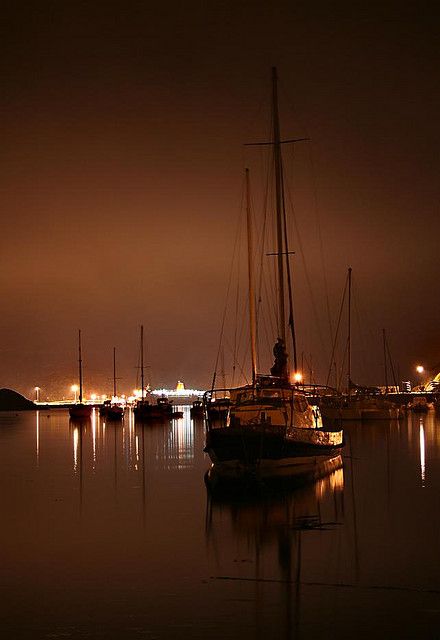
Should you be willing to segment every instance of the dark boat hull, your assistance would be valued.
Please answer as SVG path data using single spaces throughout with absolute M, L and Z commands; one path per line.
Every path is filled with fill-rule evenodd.
M 326 443 L 325 438 L 319 438 L 322 434 L 314 430 L 295 430 L 300 431 L 315 432 L 304 434 L 309 441 L 286 437 L 285 429 L 256 429 L 227 427 L 210 430 L 207 435 L 205 449 L 215 466 L 226 473 L 238 474 L 257 468 L 263 473 L 306 473 L 308 469 L 313 469 L 317 464 L 335 456 L 342 450 L 343 444 L 342 438 L 337 444 Z M 314 435 L 316 442 L 312 441 Z
M 100 412 L 100 416 L 109 420 L 115 420 L 113 421 L 121 420 L 123 420 L 122 419 L 124 415 L 124 410 L 122 409 L 101 409 Z
M 69 412 L 70 417 L 74 419 L 85 419 L 90 418 L 92 413 L 93 407 L 86 405 L 78 404 L 70 407 Z

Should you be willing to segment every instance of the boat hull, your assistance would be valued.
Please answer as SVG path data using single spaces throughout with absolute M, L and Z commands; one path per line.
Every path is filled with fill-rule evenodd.
M 342 456 L 338 451 L 331 456 L 318 456 L 314 458 L 308 457 L 302 461 L 298 460 L 293 465 L 264 465 L 255 469 L 253 473 L 249 473 L 249 469 L 240 465 L 224 464 L 213 464 L 205 476 L 205 481 L 210 490 L 233 489 L 235 497 L 237 488 L 243 486 L 248 490 L 256 482 L 256 487 L 270 487 L 278 489 L 284 487 L 300 486 L 317 480 L 343 468 Z M 243 480 L 247 481 L 245 485 L 240 484 Z
M 144 407 L 135 407 L 133 411 L 136 421 L 141 422 L 164 422 L 170 420 L 172 417 L 172 415 L 163 412 L 161 409 L 154 405 Z
M 69 408 L 69 414 L 71 418 L 78 419 L 85 419 L 90 418 L 92 413 L 93 407 L 85 405 L 74 405 Z
M 248 428 L 225 427 L 208 431 L 205 449 L 214 465 L 228 473 L 239 474 L 258 468 L 260 473 L 304 473 L 314 468 L 316 464 L 338 455 L 344 445 L 342 431 L 327 431 L 316 429 L 291 429 L 287 437 L 285 428 Z
M 320 409 L 324 421 L 353 421 L 360 420 L 364 421 L 369 420 L 397 420 L 402 417 L 398 408 L 364 408 L 360 406 L 336 407 L 331 407 L 321 406 Z
M 122 419 L 124 415 L 124 410 L 121 406 L 120 408 L 112 408 L 100 409 L 100 416 L 109 420 L 122 420 Z

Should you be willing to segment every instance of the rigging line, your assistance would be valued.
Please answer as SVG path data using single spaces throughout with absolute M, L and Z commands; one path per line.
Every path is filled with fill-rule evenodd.
M 333 341 L 332 351 L 330 360 L 328 373 L 326 381 L 326 386 L 328 386 L 330 380 L 334 359 L 337 342 L 339 334 L 339 330 L 346 296 L 348 284 L 348 273 L 345 280 L 345 284 L 343 292 L 339 313 L 336 330 Z
M 235 312 L 234 335 L 234 348 L 233 361 L 235 365 L 237 349 L 237 340 L 238 318 L 239 311 L 240 293 L 240 285 L 241 281 L 240 274 L 240 265 L 241 245 L 240 241 L 242 232 L 243 209 L 244 201 L 244 188 L 242 188 L 242 197 L 241 201 L 240 210 L 238 234 L 239 240 L 238 244 L 237 267 L 237 275 L 236 280 L 237 284 L 236 289 Z
M 340 392 L 342 388 L 342 380 L 344 376 L 344 373 L 346 360 L 348 353 L 349 342 L 348 338 L 347 338 L 340 369 L 339 372 L 339 379 L 337 379 L 337 390 Z M 349 381 L 349 385 L 350 383 L 352 381 Z
M 264 263 L 266 244 L 267 232 L 269 188 L 270 180 L 269 171 L 265 170 L 266 179 L 266 183 L 264 191 L 263 208 L 263 222 L 261 236 L 259 240 L 261 247 L 259 270 L 258 287 L 257 310 L 256 314 L 257 336 L 257 344 L 259 340 L 259 332 L 262 298 L 261 296 L 264 278 Z
M 243 337 L 247 323 L 248 307 L 247 301 L 241 317 L 241 325 L 240 329 L 238 347 L 236 357 L 236 362 L 240 367 L 239 359 L 238 361 L 240 349 L 243 344 L 248 345 L 248 341 L 243 341 Z M 243 362 L 243 367 L 244 365 L 244 360 Z
M 361 347 L 362 376 L 366 377 L 368 368 L 367 364 L 366 355 L 367 351 L 366 346 L 365 336 L 362 332 L 361 329 L 359 301 L 354 292 L 352 296 L 355 315 L 356 322 L 358 331 L 358 336 L 360 337 Z
M 392 374 L 393 380 L 395 386 L 398 386 L 397 379 L 395 373 L 394 366 L 389 347 L 388 340 L 386 337 L 386 349 L 388 356 Z
M 232 280 L 233 271 L 239 233 L 238 232 L 240 227 L 241 217 L 240 215 L 237 224 L 237 228 L 236 235 L 234 243 L 233 252 L 230 269 L 225 300 L 224 308 L 222 318 L 219 340 L 218 347 L 213 375 L 211 388 L 211 392 L 214 390 L 217 373 L 218 365 L 224 332 L 228 303 Z
M 237 365 L 242 376 L 246 384 L 249 384 L 249 379 L 244 370 L 241 363 L 237 359 L 236 365 Z M 225 340 L 225 344 L 228 348 L 230 356 L 231 355 L 233 355 L 232 348 L 232 347 L 226 337 Z
M 303 265 L 305 278 L 311 301 L 312 310 L 321 347 L 323 353 L 327 352 L 320 325 L 318 312 L 311 282 L 311 280 L 307 265 L 306 259 L 296 214 L 291 195 L 288 185 L 286 189 L 288 195 L 290 207 L 291 207 L 295 233 L 296 233 L 297 241 Z
M 294 309 L 294 305 L 291 273 L 290 264 L 289 247 L 287 229 L 286 211 L 284 191 L 284 180 L 283 161 L 281 156 L 280 161 L 280 172 L 282 199 L 283 230 L 284 234 L 285 254 L 285 262 L 287 274 L 288 295 L 289 303 L 289 319 L 288 321 L 291 332 L 291 336 L 293 348 L 294 370 L 298 372 L 296 335 L 295 330 Z
M 270 289 L 267 274 L 263 276 L 263 286 L 264 290 L 265 300 L 267 300 L 267 304 L 272 311 L 276 308 L 276 299 L 274 295 L 274 291 Z M 276 334 L 276 329 L 277 325 L 276 318 L 274 318 L 274 314 L 267 310 L 266 313 L 268 321 L 270 325 L 270 329 L 272 336 L 272 341 L 273 343 L 273 338 Z
M 310 165 L 314 207 L 316 224 L 320 254 L 322 272 L 324 287 L 328 324 L 331 342 L 333 339 L 333 331 L 332 316 L 330 306 L 329 290 L 328 286 L 327 273 L 325 262 L 325 258 L 320 215 L 318 203 L 315 168 L 313 154 L 312 140 L 308 149 L 309 166 Z

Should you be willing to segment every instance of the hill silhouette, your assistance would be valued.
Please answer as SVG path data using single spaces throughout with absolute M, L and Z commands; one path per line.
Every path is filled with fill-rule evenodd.
M 35 404 L 17 392 L 9 389 L 4 388 L 0 390 L 0 411 L 12 411 L 31 410 L 36 408 Z

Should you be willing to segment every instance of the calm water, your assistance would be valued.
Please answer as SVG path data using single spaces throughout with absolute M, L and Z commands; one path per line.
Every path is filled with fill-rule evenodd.
M 203 479 L 210 462 L 203 453 L 204 425 L 192 422 L 186 408 L 185 418 L 168 425 L 137 427 L 127 418 L 123 426 L 93 420 L 84 428 L 69 422 L 67 412 L 0 414 L 1 570 L 1 620 L 3 637 L 14 639 L 27 638 L 149 638 L 242 638 L 386 638 L 440 638 L 440 420 L 432 413 L 397 423 L 352 424 L 346 428 L 347 441 L 341 469 L 309 486 L 260 497 L 210 498 Z

